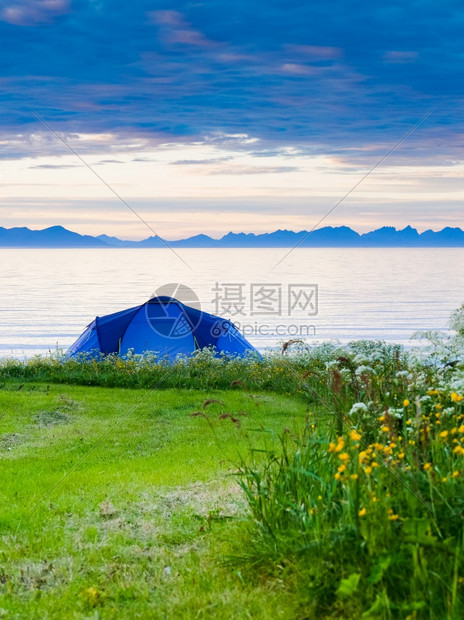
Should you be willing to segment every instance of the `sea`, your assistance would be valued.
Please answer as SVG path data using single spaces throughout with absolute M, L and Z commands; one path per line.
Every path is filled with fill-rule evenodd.
M 310 345 L 328 341 L 346 342 L 362 339 L 382 340 L 409 346 L 417 342 L 411 338 L 418 331 L 436 330 L 447 331 L 450 314 L 464 302 L 464 248 L 298 248 L 289 253 L 289 248 L 207 249 L 136 249 L 0 249 L 0 357 L 28 358 L 67 349 L 94 318 L 136 306 L 158 294 L 168 294 L 202 310 L 231 320 L 259 351 L 278 348 L 291 339 Z

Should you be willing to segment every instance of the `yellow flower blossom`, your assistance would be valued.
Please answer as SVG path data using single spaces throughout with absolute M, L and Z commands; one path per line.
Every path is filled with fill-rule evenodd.
M 462 401 L 464 397 L 463 395 L 459 395 L 455 392 L 454 392 L 452 393 L 451 394 L 451 398 L 453 401 L 454 402 L 458 403 Z
M 410 403 L 410 401 L 406 398 L 405 400 L 404 398 L 403 405 L 404 407 L 408 407 Z
M 431 463 L 425 463 L 423 467 L 424 470 L 427 471 L 431 469 L 432 467 Z
M 446 483 L 447 481 L 447 477 L 443 477 L 442 479 L 442 483 Z
M 439 436 L 441 437 L 439 438 L 445 439 L 447 438 L 449 433 L 447 432 L 449 431 L 445 430 L 441 432 L 440 432 Z
M 349 435 L 351 439 L 356 441 L 357 440 L 361 439 L 361 433 L 360 433 L 354 429 L 350 431 Z
M 366 512 L 366 508 L 365 507 L 360 510 L 359 509 L 358 515 L 361 517 L 365 516 L 367 511 Z
M 343 473 L 346 469 L 346 465 L 344 464 L 343 464 L 338 467 L 338 472 Z
M 350 477 L 353 480 L 357 480 L 358 478 L 358 474 L 351 474 Z
M 404 452 L 400 452 L 398 455 L 399 460 L 400 459 L 403 459 L 405 455 Z
M 364 467 L 364 471 L 368 476 L 371 472 L 372 474 L 372 468 L 371 466 L 368 466 Z
M 457 455 L 461 456 L 464 455 L 464 449 L 461 445 L 457 445 L 453 450 L 453 452 Z
M 451 477 L 454 478 L 458 477 L 459 475 L 459 471 L 455 471 L 453 472 Z
M 336 480 L 340 480 L 341 478 L 341 474 L 337 472 L 334 477 L 335 477 Z
M 390 429 L 389 428 L 387 425 L 383 425 L 381 428 L 381 431 L 384 432 L 389 432 Z
M 378 417 L 378 421 L 381 422 L 385 421 L 385 416 L 383 415 Z
M 388 518 L 393 521 L 393 520 L 397 520 L 399 517 L 399 515 L 395 514 L 390 514 Z
M 460 433 L 464 433 L 464 425 L 462 425 L 458 428 L 458 432 Z
M 439 394 L 438 390 L 434 389 L 432 389 L 427 391 L 427 395 L 434 396 L 432 395 L 437 395 Z
M 339 459 L 343 461 L 348 461 L 349 459 L 349 454 L 345 452 L 346 453 L 340 453 L 338 456 Z
M 409 418 L 406 422 L 407 425 L 410 425 L 412 422 L 411 418 L 410 420 Z

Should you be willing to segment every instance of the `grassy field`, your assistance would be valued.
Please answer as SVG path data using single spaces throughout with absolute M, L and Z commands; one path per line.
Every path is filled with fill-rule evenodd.
M 290 354 L 245 359 L 215 358 L 210 351 L 172 365 L 149 357 L 64 362 L 57 358 L 0 362 L 0 618 L 284 618 L 461 619 L 464 609 L 464 333 L 453 337 L 430 337 L 430 346 L 413 353 L 377 342 L 302 348 Z
M 250 443 L 269 447 L 275 439 L 267 430 L 301 427 L 306 409 L 303 400 L 269 393 L 252 395 L 235 391 L 203 393 L 191 390 L 165 390 L 152 392 L 55 490 L 46 495 L 110 427 L 147 393 L 143 390 L 9 383 L 0 392 L 0 532 L 0 617 L 15 618 L 93 618 L 292 617 L 293 597 L 276 583 L 245 582 L 239 570 L 224 566 L 224 560 L 239 536 L 245 503 L 234 475 L 240 452 L 245 453 Z M 190 413 L 201 412 L 205 397 L 219 401 L 205 406 L 208 418 Z M 232 413 L 235 422 L 228 417 L 219 419 L 221 413 Z

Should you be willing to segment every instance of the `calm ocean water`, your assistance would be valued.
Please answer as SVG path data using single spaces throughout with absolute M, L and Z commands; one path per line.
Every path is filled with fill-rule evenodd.
M 464 249 L 344 249 L 322 248 L 318 249 L 297 249 L 277 269 L 271 269 L 285 253 L 286 249 L 186 249 L 177 251 L 191 268 L 187 267 L 167 249 L 44 250 L 0 249 L 0 356 L 27 357 L 70 345 L 93 318 L 143 303 L 164 283 L 184 283 L 197 294 L 203 310 L 232 319 L 261 351 L 291 338 L 302 338 L 309 342 L 337 339 L 343 342 L 359 338 L 379 339 L 407 344 L 413 332 L 424 329 L 446 330 L 450 313 L 464 301 Z

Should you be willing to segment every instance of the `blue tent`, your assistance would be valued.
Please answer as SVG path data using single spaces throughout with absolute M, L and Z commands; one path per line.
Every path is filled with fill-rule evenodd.
M 95 318 L 66 353 L 66 357 L 75 357 L 84 354 L 97 356 L 101 354 L 118 354 L 122 356 L 130 351 L 140 354 L 150 351 L 172 359 L 178 354 L 189 354 L 204 347 L 215 347 L 218 353 L 223 352 L 234 355 L 243 355 L 248 351 L 257 351 L 240 333 L 230 321 L 201 311 L 183 304 L 174 298 L 161 296 L 153 298 L 141 305 L 109 315 Z

